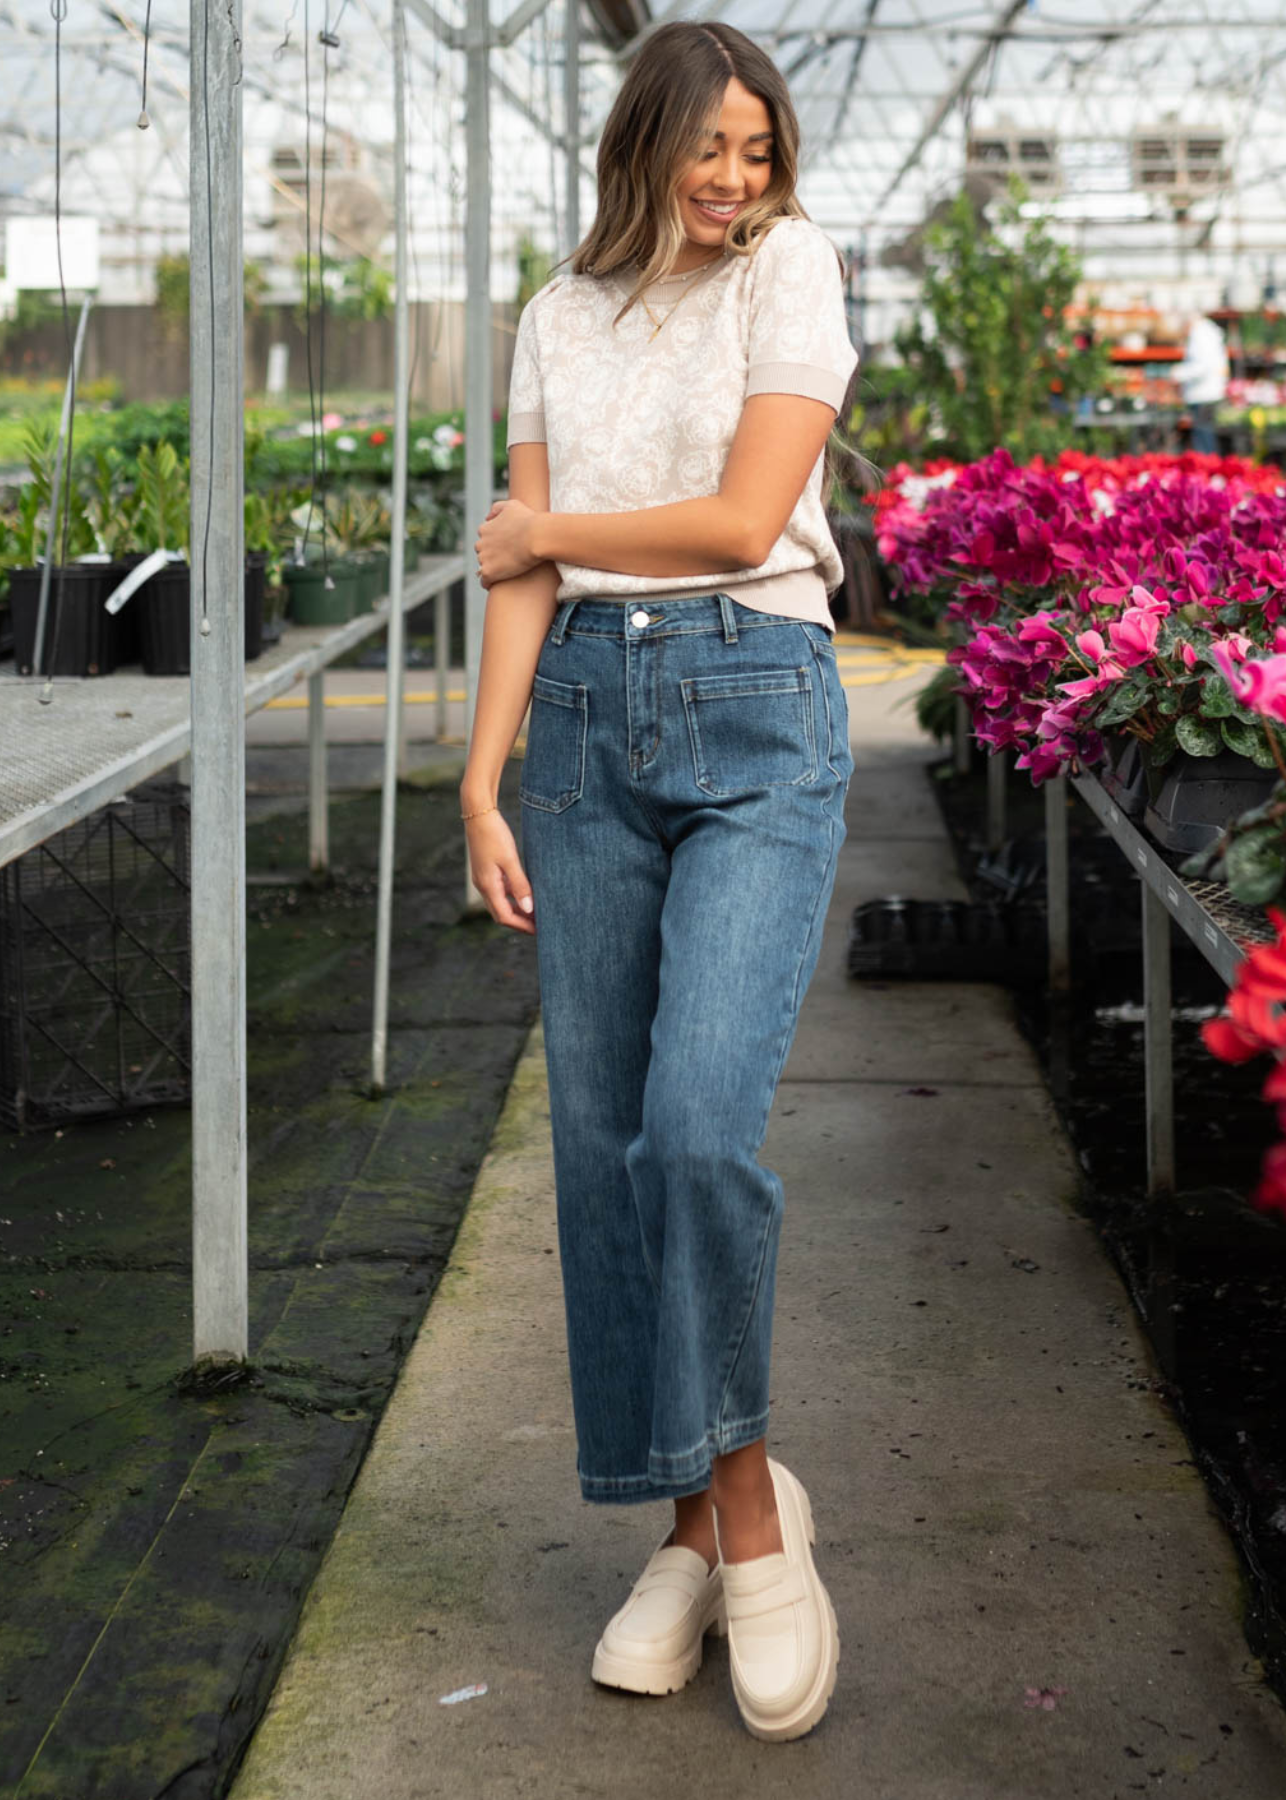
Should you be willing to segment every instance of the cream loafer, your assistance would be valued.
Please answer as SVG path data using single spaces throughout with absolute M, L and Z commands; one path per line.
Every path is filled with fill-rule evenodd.
M 838 1627 L 831 1601 L 816 1571 L 810 1549 L 815 1536 L 808 1496 L 796 1476 L 769 1458 L 784 1551 L 739 1563 L 721 1563 L 729 1634 L 730 1662 L 734 1691 L 747 1729 L 758 1739 L 781 1741 L 804 1735 L 821 1719 L 835 1686 L 839 1649 Z
M 596 1648 L 591 1673 L 597 1683 L 644 1694 L 664 1695 L 678 1690 L 694 1677 L 701 1665 L 706 1632 L 724 1635 L 727 1629 L 719 1564 L 710 1570 L 703 1555 L 685 1547 L 665 1544 L 653 1554 L 626 1601 L 609 1622 Z

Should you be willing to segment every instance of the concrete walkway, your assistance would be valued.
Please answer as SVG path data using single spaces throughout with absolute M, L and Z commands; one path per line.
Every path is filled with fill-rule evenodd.
M 1286 1780 L 1286 1719 L 1244 1643 L 1237 1563 L 1177 1428 L 1150 1385 L 1154 1366 L 1123 1289 L 1090 1225 L 1071 1208 L 1075 1171 L 1036 1068 L 1000 990 L 974 986 L 856 985 L 843 972 L 848 919 L 857 901 L 882 894 L 943 895 L 959 892 L 902 682 L 850 695 L 858 767 L 827 936 L 763 1149 L 788 1194 L 778 1280 L 772 1447 L 808 1484 L 818 1524 L 818 1562 L 841 1620 L 840 1681 L 828 1716 L 810 1737 L 782 1747 L 759 1744 L 741 1729 L 721 1642 L 683 1693 L 655 1701 L 595 1689 L 587 1672 L 596 1635 L 667 1526 L 661 1508 L 590 1508 L 579 1501 L 564 1346 L 543 1056 L 538 1027 L 520 1063 L 451 1261 L 353 1492 L 232 1800 L 478 1800 L 796 1795 L 812 1800 L 1103 1800 L 1162 1790 L 1217 1800 L 1278 1800 Z M 486 1694 L 444 1706 L 440 1698 L 480 1682 Z

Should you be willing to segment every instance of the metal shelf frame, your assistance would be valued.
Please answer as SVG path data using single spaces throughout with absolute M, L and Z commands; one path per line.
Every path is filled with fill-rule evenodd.
M 84 738 L 82 753 L 70 759 L 65 780 L 37 769 L 0 779 L 0 867 L 189 754 L 191 742 L 190 677 L 155 677 L 123 673 L 79 681 L 55 681 L 50 705 L 38 704 L 39 677 L 0 679 L 0 741 L 14 747 L 37 732 L 52 748 L 72 734 Z M 309 682 L 310 808 L 315 824 L 324 820 L 327 798 L 322 678 L 327 667 L 391 622 L 387 595 L 371 611 L 335 627 L 286 626 L 279 643 L 245 666 L 244 710 L 247 717 L 304 680 Z M 430 558 L 404 585 L 403 613 L 444 592 L 465 573 L 463 555 Z M 440 696 L 447 649 L 439 621 L 437 651 Z M 326 867 L 323 830 L 320 858 L 314 830 L 311 861 L 316 870 Z M 138 706 L 141 698 L 152 703 L 129 720 L 120 720 L 120 711 Z M 43 763 L 47 771 L 57 768 L 52 754 Z M 444 710 L 439 700 L 439 731 Z
M 1153 1197 L 1172 1196 L 1175 1190 L 1174 1113 L 1171 1000 L 1171 922 L 1175 921 L 1228 986 L 1232 986 L 1248 941 L 1273 935 L 1254 909 L 1240 907 L 1212 884 L 1187 882 L 1121 810 L 1093 774 L 1085 772 L 1069 777 L 1061 776 L 1046 782 L 1046 833 L 1050 986 L 1055 995 L 1069 991 L 1071 978 L 1068 837 L 1068 781 L 1118 847 L 1140 880 L 1143 941 L 1145 1076 L 1148 1190 Z M 1228 927 L 1244 927 L 1241 942 Z

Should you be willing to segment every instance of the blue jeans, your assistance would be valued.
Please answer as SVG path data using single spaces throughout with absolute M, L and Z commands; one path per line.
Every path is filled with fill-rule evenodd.
M 695 1494 L 710 1484 L 711 1460 L 766 1434 L 774 1282 L 783 1185 L 756 1157 L 818 952 L 841 843 L 851 761 L 846 700 L 830 635 L 822 625 L 747 609 L 725 594 L 654 598 L 568 600 L 559 607 L 538 659 L 521 783 L 523 864 L 532 883 L 571 1377 L 582 1493 L 591 1502 L 631 1502 Z

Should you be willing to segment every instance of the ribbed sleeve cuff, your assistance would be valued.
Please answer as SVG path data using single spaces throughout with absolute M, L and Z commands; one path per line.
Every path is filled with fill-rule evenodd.
M 545 416 L 543 411 L 536 411 L 511 413 L 508 420 L 507 431 L 507 447 L 519 442 L 547 442 Z
M 800 394 L 827 403 L 838 413 L 843 401 L 848 380 L 826 368 L 808 364 L 785 362 L 758 363 L 749 370 L 746 391 L 747 397 L 757 393 L 782 392 Z

